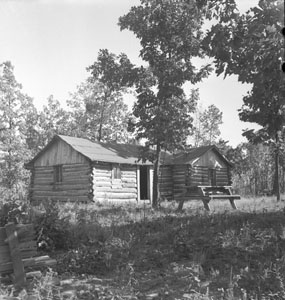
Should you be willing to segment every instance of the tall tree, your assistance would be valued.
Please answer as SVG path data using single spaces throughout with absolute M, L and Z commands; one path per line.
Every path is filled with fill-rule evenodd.
M 282 144 L 282 131 L 284 130 L 285 114 L 285 106 L 284 101 L 285 85 L 280 68 L 280 64 L 282 56 L 282 37 L 280 33 L 284 9 L 282 0 L 260 0 L 257 6 L 252 8 L 243 15 L 238 15 L 224 23 L 218 23 L 212 27 L 204 41 L 204 48 L 208 50 L 209 55 L 215 57 L 216 73 L 226 76 L 234 74 L 238 75 L 238 80 L 243 83 L 248 83 L 252 84 L 252 90 L 243 98 L 244 104 L 240 111 L 240 119 L 244 121 L 256 123 L 260 125 L 262 129 L 256 130 L 247 130 L 243 133 L 249 140 L 255 143 L 260 142 L 274 144 L 275 150 L 275 168 L 276 186 L 275 193 L 277 196 L 277 200 L 280 200 L 280 191 L 279 172 L 280 156 Z
M 209 65 L 196 69 L 192 61 L 193 57 L 204 57 L 203 51 L 200 46 L 202 39 L 203 10 L 201 8 L 201 3 L 195 1 L 141 0 L 141 5 L 132 7 L 128 13 L 118 19 L 121 30 L 127 29 L 132 31 L 140 41 L 141 46 L 140 57 L 149 64 L 149 69 L 140 68 L 137 87 L 138 101 L 134 108 L 134 114 L 139 120 L 134 124 L 140 135 L 148 139 L 148 146 L 155 146 L 156 150 L 154 161 L 153 207 L 157 207 L 159 200 L 159 190 L 158 181 L 161 149 L 171 150 L 184 144 L 192 126 L 192 118 L 188 115 L 194 109 L 194 104 L 187 101 L 183 89 L 183 84 L 188 81 L 194 84 L 207 76 L 210 71 Z M 187 108 L 183 112 L 183 106 Z
M 262 144 L 257 145 L 247 142 L 249 143 L 243 143 L 234 148 L 228 150 L 227 155 L 234 164 L 233 175 L 233 186 L 237 191 L 243 195 L 253 195 L 255 196 L 264 193 L 270 193 L 273 185 L 272 176 L 274 172 L 274 165 L 272 162 L 271 156 L 272 156 L 270 147 Z
M 17 82 L 13 72 L 14 72 L 14 68 L 10 62 L 5 62 L 0 65 L 0 142 L 2 146 L 1 169 L 2 187 L 6 188 L 6 194 L 8 197 L 12 197 L 13 193 L 18 192 L 29 176 L 23 167 L 23 161 L 24 161 L 30 158 L 30 152 L 26 144 L 26 140 L 28 116 L 33 112 L 34 108 L 32 99 L 22 92 L 22 86 Z
M 194 128 L 193 130 L 194 144 L 196 147 L 201 146 L 215 144 L 218 142 L 217 139 L 221 134 L 220 129 L 220 125 L 223 123 L 222 118 L 223 113 L 213 104 L 204 109 L 198 106 L 195 113 Z
M 116 55 L 110 52 L 106 49 L 101 49 L 98 54 L 97 61 L 93 62 L 95 63 L 86 69 L 91 72 L 92 77 L 89 78 L 89 85 L 87 90 L 90 94 L 85 100 L 86 109 L 90 115 L 95 115 L 97 120 L 96 122 L 98 135 L 97 136 L 97 140 L 99 141 L 108 139 L 107 132 L 110 136 L 110 120 L 115 127 L 116 122 L 125 118 L 126 116 L 127 107 L 123 102 L 123 94 L 126 93 L 133 83 L 135 78 L 135 69 L 133 65 L 125 54 Z M 116 129 L 121 131 L 120 127 Z
M 38 136 L 37 143 L 37 151 L 42 148 L 50 141 L 55 134 L 60 134 L 67 135 L 71 133 L 70 124 L 70 117 L 69 113 L 61 106 L 59 100 L 55 99 L 53 95 L 50 95 L 47 100 L 47 104 L 43 106 L 42 111 L 38 114 L 38 118 L 37 135 Z
M 127 130 L 129 116 L 128 107 L 124 102 L 122 92 L 113 92 L 106 96 L 106 89 L 102 83 L 93 80 L 93 78 L 90 78 L 78 86 L 77 91 L 71 95 L 71 99 L 68 100 L 67 103 L 70 109 L 71 121 L 70 129 L 73 135 L 80 137 L 84 137 L 96 141 L 104 141 L 129 142 L 130 135 Z

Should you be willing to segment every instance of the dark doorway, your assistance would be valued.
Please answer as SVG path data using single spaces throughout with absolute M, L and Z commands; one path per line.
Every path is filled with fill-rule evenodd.
M 148 170 L 147 166 L 140 166 L 140 199 L 143 200 L 147 200 L 148 198 Z
M 210 186 L 216 186 L 216 169 L 209 169 L 209 178 Z

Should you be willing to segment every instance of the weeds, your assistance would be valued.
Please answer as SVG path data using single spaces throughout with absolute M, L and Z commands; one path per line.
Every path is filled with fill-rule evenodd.
M 43 208 L 42 213 L 33 216 L 33 221 L 37 229 L 39 241 L 46 241 L 45 251 L 53 251 L 58 263 L 56 270 L 58 274 L 46 273 L 46 283 L 39 281 L 35 284 L 34 293 L 38 292 L 42 299 L 62 299 L 61 291 L 53 282 L 52 277 L 65 277 L 98 276 L 110 280 L 106 288 L 100 290 L 86 286 L 86 293 L 80 292 L 72 296 L 85 299 L 91 295 L 109 293 L 113 295 L 126 293 L 130 299 L 147 299 L 147 295 L 157 295 L 157 299 L 247 300 L 251 299 L 266 300 L 285 299 L 285 233 L 285 220 L 283 211 L 279 208 L 275 210 L 268 208 L 269 202 L 262 199 L 262 203 L 267 207 L 265 211 L 260 206 L 258 211 L 245 212 L 217 211 L 218 204 L 213 205 L 215 212 L 208 214 L 192 203 L 186 203 L 184 213 L 176 214 L 176 205 L 164 203 L 160 211 L 154 211 L 144 203 L 141 207 L 130 205 L 125 207 L 110 205 L 75 205 L 71 204 L 61 205 L 50 203 Z M 127 299 L 118 295 L 117 299 Z M 250 203 L 252 208 L 257 203 Z

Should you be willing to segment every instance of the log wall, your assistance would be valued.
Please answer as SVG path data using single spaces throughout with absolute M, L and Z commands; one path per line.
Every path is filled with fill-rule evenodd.
M 229 169 L 226 168 L 216 169 L 216 178 L 217 186 L 229 186 L 231 185 L 231 181 Z
M 97 164 L 93 166 L 92 176 L 93 178 L 93 190 L 94 200 L 97 201 L 108 200 L 115 201 L 119 200 L 120 201 L 124 200 L 133 201 L 137 201 L 137 166 L 120 165 L 121 171 L 121 179 L 112 179 L 112 164 Z
M 210 184 L 209 171 L 209 167 L 197 166 L 192 167 L 194 166 L 189 165 L 187 170 L 186 177 L 186 185 L 190 186 L 207 185 L 212 185 Z M 228 169 L 226 168 L 216 168 L 216 185 L 219 186 L 224 186 L 231 185 L 231 183 L 229 175 L 230 174 Z
M 187 170 L 187 165 L 183 164 L 184 165 L 174 165 L 173 168 L 173 195 L 174 199 L 177 199 L 180 195 L 182 193 L 185 191 L 186 178 Z
M 162 166 L 160 167 L 160 171 L 159 184 L 160 192 L 162 199 L 173 200 L 173 167 L 171 166 Z
M 31 182 L 29 194 L 30 198 L 32 202 L 37 203 L 49 199 L 55 201 L 60 201 L 64 202 L 69 201 L 75 202 L 73 201 L 88 202 L 92 197 L 92 182 L 91 173 L 92 169 L 89 164 L 64 164 L 62 167 L 62 182 L 56 183 L 54 179 L 54 173 L 55 171 L 53 166 L 48 166 L 44 167 L 40 166 L 35 166 L 32 170 Z

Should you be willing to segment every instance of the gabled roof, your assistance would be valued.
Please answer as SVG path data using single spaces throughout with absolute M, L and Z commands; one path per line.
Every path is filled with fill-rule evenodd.
M 141 160 L 139 160 L 140 152 L 142 146 L 130 144 L 104 143 L 96 142 L 92 142 L 86 139 L 61 135 L 56 135 L 31 161 L 26 164 L 27 168 L 31 167 L 36 160 L 48 149 L 54 145 L 59 140 L 63 141 L 75 150 L 92 162 L 103 162 L 124 164 L 139 165 L 143 164 Z M 161 156 L 161 164 L 167 165 L 193 163 L 192 162 L 203 155 L 208 151 L 212 150 L 215 151 L 218 156 L 228 164 L 231 166 L 233 165 L 221 154 L 216 146 L 204 146 L 195 148 L 188 150 L 185 154 L 185 152 L 178 153 L 173 155 L 167 152 L 163 152 Z M 151 161 L 147 161 L 144 164 L 152 165 Z
M 170 162 L 169 159 L 166 164 L 188 164 L 193 162 L 198 159 L 209 151 L 213 151 L 227 164 L 232 167 L 233 166 L 231 162 L 223 155 L 221 153 L 218 148 L 214 145 L 210 145 L 208 146 L 202 146 L 195 148 L 190 149 L 185 152 L 181 152 L 173 155 L 173 156 Z
M 139 152 L 141 146 L 130 144 L 105 143 L 96 142 L 92 142 L 86 139 L 59 135 L 59 137 L 67 143 L 74 149 L 92 161 L 109 162 L 113 163 L 128 164 L 143 164 L 138 162 Z
M 46 150 L 53 146 L 58 140 L 62 140 L 70 146 L 75 150 L 92 162 L 104 162 L 124 164 L 142 164 L 142 161 L 138 159 L 141 146 L 129 144 L 103 143 L 95 142 L 82 138 L 73 137 L 61 135 L 56 135 L 30 162 L 26 164 L 27 168 L 33 164 Z M 143 164 L 152 164 L 148 161 Z

